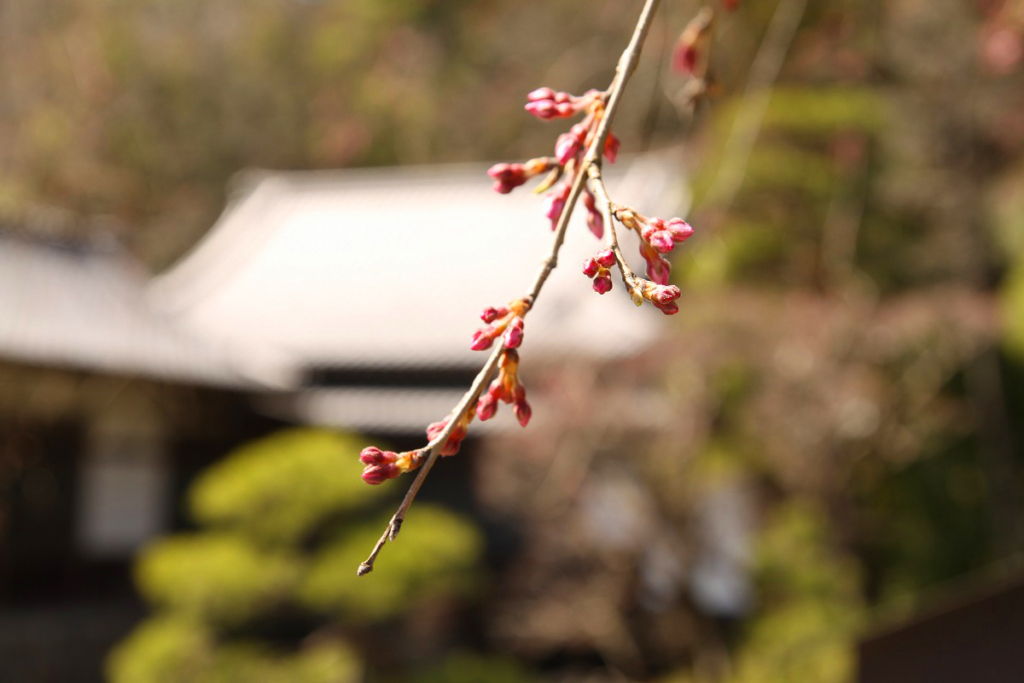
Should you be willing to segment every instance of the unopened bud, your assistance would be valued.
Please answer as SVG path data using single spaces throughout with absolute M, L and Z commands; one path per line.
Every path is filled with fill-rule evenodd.
M 675 242 L 682 242 L 691 237 L 694 231 L 691 225 L 681 218 L 673 218 L 665 223 L 665 228 L 670 234 L 672 238 Z
M 529 92 L 527 97 L 530 102 L 542 100 L 553 99 L 556 93 L 551 87 L 542 87 Z
M 400 473 L 397 467 L 393 464 L 389 463 L 383 464 L 370 464 L 365 467 L 361 475 L 363 480 L 367 483 L 373 485 L 378 485 L 391 478 L 397 477 Z
M 670 302 L 672 303 L 657 306 L 665 315 L 673 315 L 679 312 L 678 305 L 674 302 Z
M 578 111 L 578 107 L 568 102 L 558 103 L 555 106 L 555 110 L 560 117 L 570 117 Z
M 520 164 L 499 163 L 494 165 L 486 173 L 496 181 L 493 186 L 493 189 L 498 192 L 504 194 L 511 192 L 514 188 L 524 184 L 528 177 L 524 166 Z
M 554 118 L 559 115 L 556 104 L 550 100 L 541 100 L 527 103 L 524 108 L 527 112 L 540 119 L 545 120 Z
M 513 406 L 513 412 L 522 427 L 527 427 L 532 415 L 532 410 L 528 402 L 523 398 L 516 401 Z
M 620 147 L 620 141 L 614 134 L 610 133 L 606 139 L 605 146 L 603 151 L 605 156 L 609 163 L 615 163 Z
M 522 342 L 524 334 L 524 322 L 522 317 L 516 317 L 511 321 L 506 330 L 504 336 L 504 346 L 508 349 L 514 349 L 519 347 Z
M 665 230 L 653 231 L 649 238 L 649 242 L 654 249 L 661 253 L 668 253 L 672 251 L 674 247 L 674 243 L 669 232 Z
M 508 309 L 503 307 L 495 307 L 491 306 L 484 309 L 480 316 L 482 321 L 489 324 L 500 318 L 501 318 L 508 314 Z
M 584 262 L 583 272 L 588 278 L 592 278 L 598 273 L 600 266 L 597 261 L 593 258 L 589 258 Z
M 496 414 L 497 406 L 497 399 L 490 392 L 486 392 L 479 398 L 477 405 L 477 415 L 482 422 L 490 419 Z
M 360 454 L 360 461 L 364 464 L 368 465 L 389 463 L 394 461 L 397 456 L 392 452 L 382 451 L 378 448 L 370 446 L 362 450 Z
M 599 252 L 596 256 L 595 261 L 601 266 L 605 268 L 611 268 L 615 263 L 615 256 L 612 250 L 606 249 Z
M 593 281 L 592 287 L 595 292 L 602 295 L 606 293 L 612 289 L 612 282 L 609 271 L 605 268 L 600 268 Z
M 477 330 L 473 335 L 470 349 L 476 351 L 490 348 L 498 332 L 494 327 L 490 326 Z
M 559 163 L 563 165 L 572 159 L 576 157 L 581 150 L 582 146 L 577 137 L 571 133 L 564 133 L 558 137 L 555 149 L 555 156 Z
M 653 290 L 650 296 L 651 301 L 657 303 L 664 305 L 669 303 L 677 299 L 681 296 L 681 292 L 677 286 L 673 285 L 666 286 L 662 285 L 658 285 Z
M 588 212 L 587 219 L 588 226 L 592 233 L 599 239 L 603 238 L 604 228 L 604 219 L 602 213 L 596 208 L 596 200 L 591 192 L 588 190 L 583 193 L 583 202 Z

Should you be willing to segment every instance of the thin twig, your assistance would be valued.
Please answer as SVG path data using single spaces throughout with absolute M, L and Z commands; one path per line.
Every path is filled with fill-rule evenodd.
M 550 273 L 557 265 L 557 257 L 564 240 L 571 214 L 587 180 L 589 168 L 599 163 L 615 112 L 621 100 L 626 83 L 636 67 L 642 47 L 660 0 L 645 0 L 645 4 L 629 44 L 619 60 L 614 77 L 608 91 L 608 102 L 594 138 L 582 161 L 557 224 L 550 254 L 544 262 L 527 297 L 528 312 L 538 297 Z M 503 348 L 499 342 L 470 388 L 453 411 L 446 426 L 421 452 L 420 457 L 426 459 L 394 515 L 366 561 L 360 564 L 356 574 L 362 576 L 371 572 L 377 557 L 386 543 L 396 539 L 408 510 L 451 433 L 477 400 L 485 385 L 491 381 L 498 364 Z
M 642 300 L 642 295 L 637 287 L 638 277 L 631 269 L 625 259 L 618 242 L 616 226 L 613 217 L 613 205 L 608 193 L 601 174 L 600 164 L 592 164 L 587 171 L 591 181 L 591 188 L 602 214 L 603 219 L 608 229 L 607 246 L 613 252 L 625 286 L 634 302 Z

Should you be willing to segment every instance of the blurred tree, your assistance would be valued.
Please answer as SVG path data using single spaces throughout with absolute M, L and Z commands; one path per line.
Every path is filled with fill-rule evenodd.
M 366 445 L 357 439 L 322 431 L 298 429 L 279 433 L 240 449 L 205 472 L 191 488 L 191 513 L 204 527 L 198 532 L 167 537 L 144 550 L 136 571 L 139 590 L 158 610 L 112 653 L 107 665 L 113 683 L 144 683 L 148 681 L 359 681 L 364 665 L 350 635 L 390 620 L 391 640 L 401 638 L 397 622 L 418 606 L 455 596 L 470 596 L 479 580 L 480 534 L 471 524 L 439 508 L 423 505 L 411 519 L 408 541 L 397 545 L 379 581 L 358 582 L 352 568 L 379 526 L 374 504 L 383 502 L 387 489 L 365 486 L 358 476 L 360 465 L 353 455 Z M 400 668 L 404 661 L 385 646 L 386 667 Z

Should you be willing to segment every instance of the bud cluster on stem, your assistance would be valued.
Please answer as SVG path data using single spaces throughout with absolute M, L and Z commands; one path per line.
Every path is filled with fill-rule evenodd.
M 500 336 L 503 342 L 497 346 L 465 395 L 448 417 L 427 427 L 428 444 L 420 450 L 397 454 L 372 447 L 364 450 L 359 457 L 364 464 L 363 480 L 375 485 L 409 470 L 420 469 L 398 509 L 366 561 L 359 566 L 358 575 L 368 574 L 385 543 L 396 538 L 406 513 L 437 457 L 457 454 L 475 416 L 486 421 L 494 416 L 500 403 L 510 404 L 519 423 L 525 427 L 533 414 L 519 376 L 519 348 L 523 343 L 524 320 L 556 263 L 575 203 L 582 197 L 589 229 L 600 240 L 607 230 L 610 245 L 584 264 L 584 273 L 593 279 L 593 289 L 602 295 L 612 288 L 611 269 L 618 264 L 632 299 L 640 305 L 646 300 L 667 314 L 678 312 L 679 288 L 668 285 L 668 262 L 661 257 L 693 232 L 683 219 L 649 219 L 631 209 L 612 205 L 602 184 L 586 188 L 588 178 L 599 180 L 602 158 L 613 164 L 621 143 L 611 132 L 611 123 L 652 23 L 659 0 L 644 0 L 643 10 L 607 91 L 591 90 L 579 96 L 542 86 L 527 95 L 526 111 L 542 120 L 584 117 L 556 139 L 553 156 L 537 157 L 522 163 L 498 163 L 488 170 L 494 190 L 505 195 L 532 178 L 546 174 L 534 192 L 548 192 L 545 213 L 555 233 L 550 255 L 544 261 L 529 294 L 502 307 L 489 307 L 480 315 L 485 325 L 474 333 L 471 344 L 473 350 L 489 349 Z M 629 270 L 616 243 L 615 220 L 637 232 L 652 281 L 639 279 Z
M 479 399 L 476 408 L 476 412 L 482 422 L 491 419 L 496 413 L 499 401 L 513 405 L 513 412 L 522 427 L 526 427 L 532 415 L 532 410 L 526 399 L 526 391 L 519 379 L 518 374 L 519 356 L 517 351 L 507 347 L 502 353 L 499 363 L 498 377 L 492 382 L 487 390 Z
M 612 282 L 610 273 L 610 269 L 615 265 L 615 256 L 613 251 L 608 248 L 599 252 L 595 257 L 587 259 L 584 263 L 583 273 L 589 278 L 593 279 L 593 288 L 595 292 L 603 295 L 612 289 Z
M 524 332 L 524 317 L 530 306 L 526 298 L 511 301 L 507 307 L 489 307 L 484 310 L 480 317 L 487 325 L 479 329 L 474 333 L 470 348 L 475 351 L 489 349 L 499 336 L 503 336 L 503 343 L 505 348 L 512 349 L 518 348 L 522 343 Z
M 365 466 L 361 477 L 367 484 L 378 485 L 389 479 L 394 478 L 403 473 L 416 469 L 422 463 L 422 451 L 418 450 L 400 453 L 388 451 L 382 451 L 378 448 L 370 446 L 362 450 L 360 454 L 360 460 Z
M 627 228 L 635 231 L 641 237 L 640 253 L 647 263 L 647 276 L 657 284 L 668 285 L 672 265 L 663 255 L 671 252 L 676 244 L 686 241 L 694 232 L 692 227 L 684 220 L 680 218 L 663 219 L 646 217 L 631 207 L 625 206 L 613 205 L 610 210 L 614 218 Z

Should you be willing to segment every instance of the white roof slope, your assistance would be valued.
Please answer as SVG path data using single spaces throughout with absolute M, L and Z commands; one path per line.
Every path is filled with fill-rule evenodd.
M 483 356 L 468 349 L 471 333 L 482 324 L 477 315 L 487 305 L 501 305 L 527 292 L 553 237 L 541 201 L 526 186 L 504 197 L 491 191 L 485 165 L 469 165 L 345 171 L 268 173 L 252 176 L 247 191 L 227 208 L 210 233 L 175 268 L 154 280 L 150 292 L 164 309 L 201 335 L 231 342 L 248 351 L 255 346 L 270 357 L 285 357 L 298 366 L 369 366 L 477 365 Z M 527 322 L 524 354 L 619 356 L 652 338 L 664 318 L 652 309 L 637 311 L 616 281 L 614 291 L 602 297 L 593 293 L 580 265 L 600 247 L 579 216 L 575 218 L 560 257 L 560 267 L 554 271 Z M 678 156 L 672 153 L 623 159 L 607 172 L 611 195 L 652 215 L 675 215 L 684 197 Z M 631 237 L 626 237 L 627 258 L 637 252 Z
M 145 297 L 147 275 L 112 239 L 104 243 L 45 240 L 6 232 L 0 234 L 0 358 L 12 361 L 220 386 L 243 387 L 266 383 L 266 377 L 254 378 L 244 360 L 178 329 L 150 307 Z

